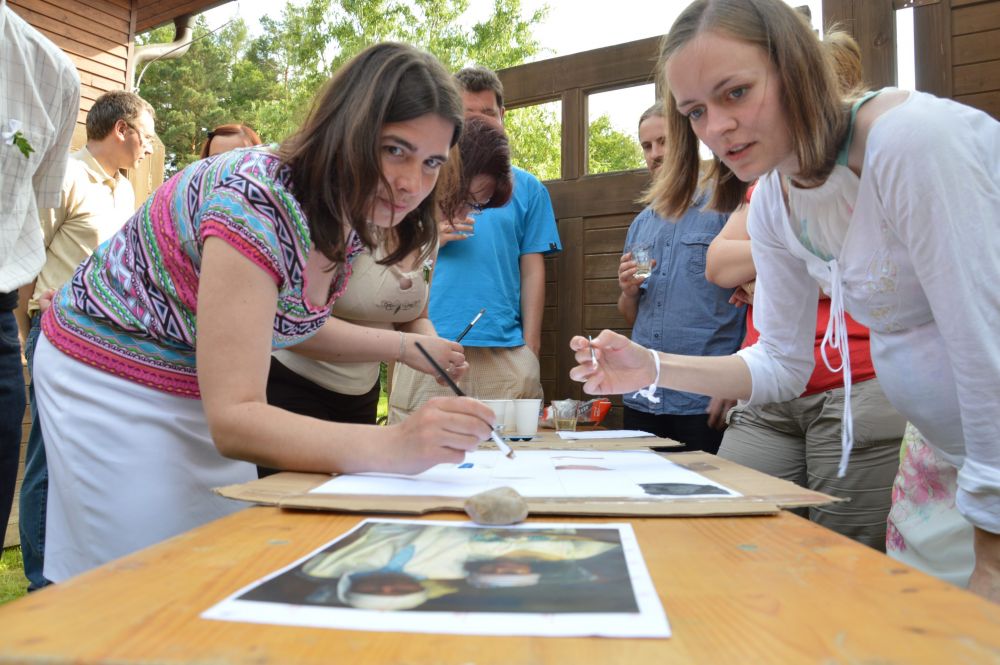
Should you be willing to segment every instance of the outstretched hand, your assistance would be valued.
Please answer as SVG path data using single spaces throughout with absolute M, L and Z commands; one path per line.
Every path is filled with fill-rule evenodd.
M 465 240 L 473 234 L 475 221 L 471 216 L 451 220 L 443 220 L 438 222 L 438 234 L 439 244 L 442 248 L 452 241 L 458 241 Z
M 573 380 L 584 383 L 583 389 L 586 393 L 596 395 L 621 394 L 646 387 L 654 380 L 656 373 L 654 361 L 648 349 L 615 332 L 604 330 L 591 342 L 586 337 L 576 336 L 570 340 L 570 346 L 574 353 L 578 365 L 570 370 L 570 376 Z M 591 345 L 597 358 L 596 366 L 591 360 Z

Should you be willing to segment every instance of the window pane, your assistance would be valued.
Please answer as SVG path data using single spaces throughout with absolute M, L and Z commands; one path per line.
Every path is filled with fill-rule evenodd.
M 642 113 L 655 102 L 655 88 L 652 83 L 588 95 L 587 101 L 588 117 L 588 133 L 587 142 L 588 162 L 587 173 L 594 174 L 622 171 L 646 167 L 637 137 L 638 120 Z
M 513 164 L 532 173 L 542 180 L 553 180 L 561 178 L 561 102 L 557 100 L 536 105 L 509 109 L 505 113 L 504 122 L 511 144 Z

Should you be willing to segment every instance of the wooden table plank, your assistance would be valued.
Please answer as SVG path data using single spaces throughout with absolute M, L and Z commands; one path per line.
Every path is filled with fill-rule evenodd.
M 1000 607 L 925 575 L 796 516 L 630 519 L 675 635 L 668 640 L 454 636 L 312 629 L 201 620 L 199 613 L 248 583 L 289 563 L 354 526 L 361 517 L 351 515 L 284 511 L 256 506 L 0 608 L 0 662 L 37 663 L 317 663 L 426 663 L 496 665 L 515 663 L 797 664 L 870 663 L 889 664 L 1000 663 Z M 434 519 L 455 519 L 443 513 Z

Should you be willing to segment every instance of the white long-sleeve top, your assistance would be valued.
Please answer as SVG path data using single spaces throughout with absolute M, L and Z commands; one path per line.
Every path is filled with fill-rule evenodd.
M 880 383 L 891 402 L 959 472 L 957 506 L 973 525 L 1000 534 L 1000 123 L 980 111 L 924 93 L 911 93 L 908 99 L 879 117 L 869 132 L 853 215 L 835 258 L 840 268 L 845 308 L 854 319 L 870 328 L 872 358 Z M 796 398 L 811 372 L 817 296 L 814 280 L 830 293 L 830 264 L 804 248 L 789 220 L 777 172 L 762 178 L 751 203 L 748 225 L 757 275 L 754 316 L 762 341 L 740 353 L 752 372 L 752 404 Z

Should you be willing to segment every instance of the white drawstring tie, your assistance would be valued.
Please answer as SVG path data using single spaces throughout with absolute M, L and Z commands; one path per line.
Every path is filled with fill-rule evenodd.
M 843 291 L 840 270 L 837 260 L 833 259 L 827 264 L 831 272 L 830 314 L 827 327 L 820 348 L 822 359 L 830 372 L 843 372 L 844 398 L 844 407 L 842 427 L 842 451 L 838 469 L 838 479 L 846 474 L 850 454 L 853 447 L 853 423 L 851 407 L 851 392 L 852 380 L 849 353 L 849 341 L 843 299 Z M 834 368 L 827 357 L 827 347 L 839 350 L 841 357 L 841 363 L 839 367 Z

